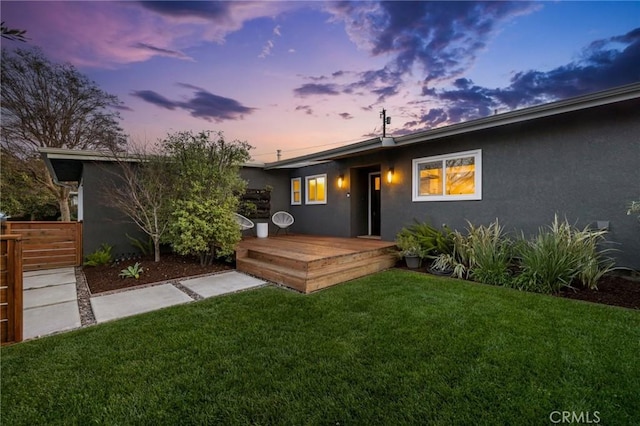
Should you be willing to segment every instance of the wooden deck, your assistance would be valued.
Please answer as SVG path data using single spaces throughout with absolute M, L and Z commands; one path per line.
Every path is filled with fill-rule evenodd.
M 301 235 L 282 235 L 265 238 L 247 238 L 240 243 L 236 251 L 236 269 L 267 280 L 285 285 L 305 293 L 309 293 L 320 289 L 387 269 L 393 266 L 396 261 L 394 243 L 368 239 Z

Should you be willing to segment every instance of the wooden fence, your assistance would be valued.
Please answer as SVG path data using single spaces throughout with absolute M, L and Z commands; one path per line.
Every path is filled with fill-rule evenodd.
M 3 344 L 20 342 L 23 338 L 23 292 L 22 251 L 22 241 L 20 235 L 1 235 L 0 240 L 0 343 Z
M 25 222 L 18 222 L 4 221 L 2 225 L 2 234 L 21 235 L 23 248 L 23 265 L 24 271 L 30 271 L 44 269 L 49 269 L 82 265 L 82 222 L 47 222 L 43 221 Z

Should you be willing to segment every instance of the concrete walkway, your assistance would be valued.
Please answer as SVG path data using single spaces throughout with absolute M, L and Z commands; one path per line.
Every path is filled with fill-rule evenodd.
M 265 285 L 265 281 L 234 271 L 230 271 L 203 277 L 180 280 L 177 284 L 167 283 L 134 289 L 128 289 L 104 295 L 94 295 L 90 297 L 90 305 L 97 323 L 100 323 L 206 298 L 235 292 Z M 24 340 L 30 339 L 82 327 L 79 309 L 74 268 L 25 272 L 23 277 L 24 297 Z
M 75 273 L 73 267 L 57 269 L 28 272 L 23 273 L 23 340 L 81 327 L 81 323 L 77 300 Z

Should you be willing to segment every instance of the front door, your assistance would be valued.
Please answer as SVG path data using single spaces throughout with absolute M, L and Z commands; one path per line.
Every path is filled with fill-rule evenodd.
M 380 220 L 381 208 L 381 175 L 379 171 L 374 173 L 369 173 L 369 226 L 368 230 L 370 235 L 375 236 L 380 236 L 381 218 Z

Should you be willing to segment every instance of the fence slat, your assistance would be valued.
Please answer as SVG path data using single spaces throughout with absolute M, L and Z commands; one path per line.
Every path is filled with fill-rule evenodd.
M 2 290 L 0 296 L 2 302 L 0 305 L 0 343 L 5 344 L 19 342 L 23 340 L 23 275 L 22 252 L 22 241 L 19 235 L 2 235 L 0 238 L 0 255 L 5 261 L 0 263 L 2 267 L 0 274 L 2 277 Z
M 73 266 L 79 266 L 82 262 L 82 222 L 14 222 L 4 221 L 2 225 L 2 234 L 22 235 L 22 243 L 24 256 L 23 267 L 25 271 Z

